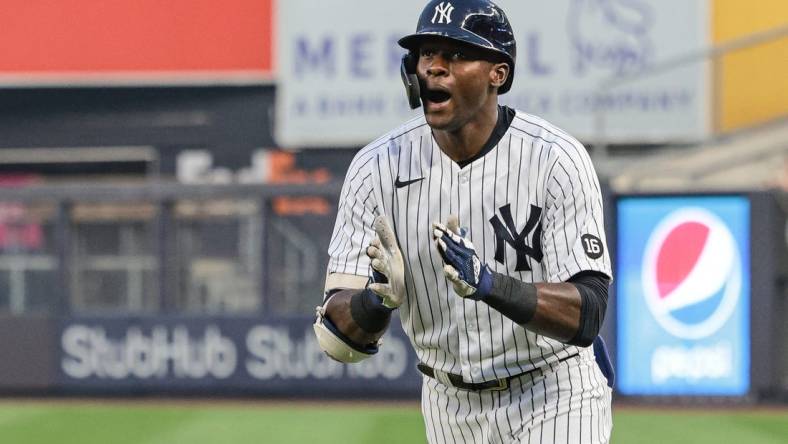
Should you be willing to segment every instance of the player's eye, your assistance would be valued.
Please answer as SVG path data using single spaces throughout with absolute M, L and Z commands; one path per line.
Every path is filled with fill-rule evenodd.
M 469 60 L 469 55 L 465 52 L 461 50 L 456 50 L 451 53 L 451 59 L 456 60 Z
M 420 55 L 424 57 L 431 57 L 435 55 L 435 50 L 431 48 L 422 48 L 420 51 Z

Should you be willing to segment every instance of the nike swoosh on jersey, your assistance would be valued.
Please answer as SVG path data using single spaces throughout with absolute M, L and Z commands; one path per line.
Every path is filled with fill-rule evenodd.
M 422 180 L 425 178 L 423 177 L 406 181 L 400 181 L 399 177 L 398 175 L 394 183 L 396 188 L 401 188 L 409 185 Z

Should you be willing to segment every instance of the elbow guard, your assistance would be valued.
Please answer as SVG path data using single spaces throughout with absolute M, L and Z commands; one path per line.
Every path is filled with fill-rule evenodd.
M 591 346 L 598 333 L 604 319 L 607 303 L 609 279 L 600 275 L 594 275 L 583 275 L 569 280 L 577 287 L 581 297 L 581 306 L 579 327 L 577 333 L 567 344 L 583 347 Z
M 372 356 L 378 352 L 380 341 L 376 344 L 362 345 L 353 341 L 341 332 L 325 314 L 325 308 L 332 296 L 328 296 L 322 306 L 316 307 L 316 318 L 313 327 L 319 346 L 330 358 L 343 363 L 355 363 L 366 359 Z

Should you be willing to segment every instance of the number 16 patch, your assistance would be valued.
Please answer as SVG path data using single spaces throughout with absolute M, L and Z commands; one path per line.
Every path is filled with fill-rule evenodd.
M 590 234 L 586 234 L 581 236 L 582 241 L 584 250 L 587 256 L 593 259 L 597 259 L 601 257 L 604 252 L 604 248 L 601 240 L 597 237 Z

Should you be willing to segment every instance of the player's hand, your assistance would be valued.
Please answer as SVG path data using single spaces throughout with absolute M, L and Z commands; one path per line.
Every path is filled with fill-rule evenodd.
M 480 260 L 471 241 L 464 237 L 464 233 L 459 228 L 459 222 L 457 216 L 449 215 L 446 225 L 439 223 L 433 223 L 433 237 L 437 248 L 444 260 L 444 274 L 452 283 L 455 291 L 459 296 L 476 300 L 483 300 L 492 289 L 492 272 L 489 267 Z
M 396 308 L 401 305 L 406 295 L 403 258 L 397 243 L 396 237 L 383 216 L 377 216 L 374 221 L 373 226 L 376 232 L 376 236 L 370 243 L 366 250 L 366 254 L 370 258 L 373 271 L 373 278 L 367 287 L 381 297 L 385 306 L 391 308 Z

